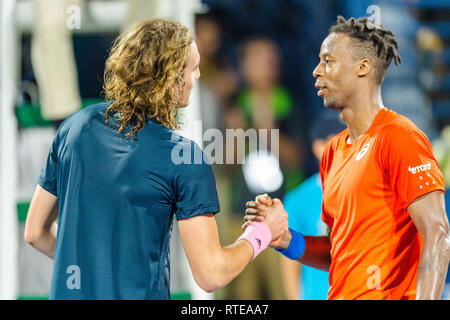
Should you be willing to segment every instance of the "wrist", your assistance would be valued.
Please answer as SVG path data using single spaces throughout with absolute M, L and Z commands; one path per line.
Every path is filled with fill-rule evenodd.
M 252 260 L 254 260 L 258 254 L 267 248 L 272 239 L 272 235 L 270 229 L 266 223 L 262 222 L 254 222 L 249 225 L 245 231 L 236 241 L 242 240 L 246 240 L 251 245 L 253 249 L 253 253 Z
M 292 239 L 292 235 L 289 229 L 287 231 L 282 234 L 279 238 L 275 239 L 271 245 L 271 247 L 277 250 L 284 250 L 288 248 L 290 244 Z
M 289 228 L 288 235 L 284 241 L 282 241 L 283 245 L 279 249 L 275 248 L 275 250 L 279 252 L 288 258 L 292 260 L 297 260 L 303 255 L 305 248 L 305 240 L 303 234 Z

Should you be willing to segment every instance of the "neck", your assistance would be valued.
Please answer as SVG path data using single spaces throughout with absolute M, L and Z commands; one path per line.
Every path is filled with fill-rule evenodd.
M 358 90 L 351 100 L 350 98 L 347 104 L 341 110 L 341 117 L 348 127 L 349 133 L 348 143 L 352 143 L 361 136 L 368 130 L 375 118 L 378 112 L 384 107 L 381 95 L 381 86 L 377 86 L 371 90 Z M 368 96 L 367 92 L 372 92 Z

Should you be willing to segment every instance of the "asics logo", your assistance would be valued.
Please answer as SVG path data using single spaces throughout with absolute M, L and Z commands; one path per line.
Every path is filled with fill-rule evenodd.
M 408 171 L 412 173 L 413 174 L 417 174 L 415 173 L 426 171 L 431 169 L 431 163 L 429 161 L 425 164 L 424 164 L 417 166 L 413 167 L 409 166 Z
M 356 161 L 359 161 L 367 152 L 370 146 L 370 143 L 366 143 L 368 144 L 363 145 L 362 149 L 360 150 L 356 156 Z

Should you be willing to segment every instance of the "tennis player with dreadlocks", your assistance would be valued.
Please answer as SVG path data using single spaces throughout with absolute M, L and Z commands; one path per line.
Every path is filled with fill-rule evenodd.
M 210 165 L 193 160 L 203 153 L 196 144 L 180 137 L 172 131 L 178 127 L 176 116 L 178 108 L 187 106 L 194 83 L 199 77 L 199 54 L 189 29 L 178 23 L 160 19 L 151 19 L 138 24 L 122 34 L 113 47 L 106 63 L 104 91 L 109 102 L 90 106 L 74 114 L 64 121 L 58 130 L 30 206 L 25 227 L 25 239 L 37 249 L 55 260 L 49 299 L 169 299 L 169 244 L 174 214 L 178 220 L 179 233 L 196 282 L 206 291 L 213 291 L 225 285 L 240 273 L 270 242 L 288 229 L 287 214 L 278 212 L 246 231 L 235 243 L 226 247 L 221 247 L 214 216 L 219 210 L 215 181 Z M 172 152 L 180 143 L 184 144 L 183 152 L 191 151 L 187 162 L 178 164 L 172 160 Z M 58 217 L 57 235 L 51 226 Z
M 290 230 L 270 245 L 288 257 L 306 265 L 329 271 L 329 288 L 328 299 L 440 299 L 447 271 L 450 253 L 449 227 L 444 205 L 444 180 L 428 139 L 410 120 L 383 106 L 381 94 L 381 85 L 385 74 L 392 60 L 397 64 L 401 62 L 396 41 L 392 32 L 381 27 L 370 28 L 365 18 L 346 20 L 339 16 L 321 47 L 319 64 L 313 72 L 319 96 L 323 98 L 325 107 L 339 111 L 348 127 L 329 142 L 323 156 L 320 169 L 323 191 L 322 219 L 329 227 L 329 235 L 320 237 L 304 236 L 296 230 Z M 264 221 L 264 215 L 284 210 L 280 200 L 260 197 L 257 201 L 248 202 L 247 207 L 244 228 L 255 221 Z

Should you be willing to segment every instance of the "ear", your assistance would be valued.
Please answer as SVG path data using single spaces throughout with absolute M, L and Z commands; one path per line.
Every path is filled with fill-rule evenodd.
M 357 64 L 357 73 L 358 77 L 363 77 L 367 75 L 370 71 L 371 67 L 371 63 L 369 59 L 366 58 L 362 60 Z

